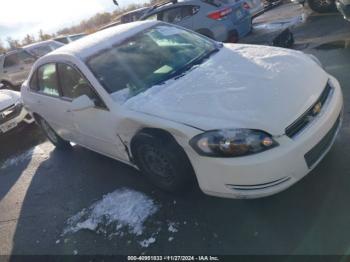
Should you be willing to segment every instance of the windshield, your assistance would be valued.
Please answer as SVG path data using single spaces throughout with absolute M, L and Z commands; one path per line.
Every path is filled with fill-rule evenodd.
M 200 63 L 207 57 L 214 52 L 218 50 L 218 46 L 215 42 L 174 26 L 162 25 L 157 25 L 138 34 L 131 38 L 96 55 L 89 59 L 87 63 L 93 73 L 108 93 L 120 92 L 127 99 L 150 88 L 155 85 L 160 84 L 183 73 L 194 65 Z

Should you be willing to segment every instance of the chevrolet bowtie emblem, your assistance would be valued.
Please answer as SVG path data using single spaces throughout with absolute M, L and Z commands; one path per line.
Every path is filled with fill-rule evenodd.
M 319 102 L 313 107 L 312 111 L 313 115 L 315 115 L 319 114 L 322 108 L 322 104 L 323 103 Z

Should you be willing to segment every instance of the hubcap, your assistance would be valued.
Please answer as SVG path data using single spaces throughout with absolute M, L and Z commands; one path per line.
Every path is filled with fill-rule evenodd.
M 170 163 L 166 157 L 156 148 L 146 144 L 141 152 L 141 159 L 143 166 L 147 169 L 146 171 L 152 174 L 154 174 L 161 178 L 164 181 L 162 182 L 171 183 L 173 179 L 173 169 Z

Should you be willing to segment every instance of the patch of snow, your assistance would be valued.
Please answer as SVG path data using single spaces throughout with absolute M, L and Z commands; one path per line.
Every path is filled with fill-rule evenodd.
M 38 146 L 35 147 L 23 153 L 16 156 L 10 158 L 4 161 L 0 167 L 0 171 L 1 169 L 5 169 L 11 166 L 15 166 L 26 161 L 30 160 L 34 157 L 42 156 L 45 155 L 45 152 Z
M 178 232 L 178 230 L 176 226 L 176 223 L 174 222 L 169 222 L 168 225 L 168 231 L 172 233 L 174 233 Z
M 156 239 L 153 237 L 148 238 L 150 239 L 146 239 L 144 240 L 139 242 L 139 243 L 141 246 L 141 247 L 145 248 L 150 247 L 148 246 L 156 242 Z
M 169 237 L 168 240 L 169 242 L 173 241 L 174 237 Z
M 130 233 L 138 236 L 142 234 L 144 229 L 144 223 L 147 219 L 158 211 L 159 207 L 154 202 L 154 201 L 144 194 L 127 188 L 115 190 L 115 191 L 104 196 L 103 199 L 93 204 L 88 208 L 84 209 L 67 220 L 67 226 L 62 234 L 73 233 L 85 229 L 93 231 L 97 233 L 107 233 L 107 229 L 112 227 L 114 234 L 118 234 L 118 232 L 124 228 L 128 230 Z
M 56 242 L 54 243 L 59 244 L 60 242 L 60 240 L 56 240 Z
M 77 249 L 76 251 L 75 249 L 73 252 L 74 255 L 77 255 L 78 253 Z

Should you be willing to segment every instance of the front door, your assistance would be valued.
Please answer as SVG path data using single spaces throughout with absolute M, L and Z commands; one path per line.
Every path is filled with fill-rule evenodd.
M 58 66 L 61 88 L 64 99 L 72 101 L 77 98 L 83 95 L 86 95 L 95 102 L 95 107 L 79 111 L 72 112 L 73 116 L 73 120 L 76 136 L 75 142 L 93 150 L 112 157 L 127 161 L 128 157 L 126 153 L 123 145 L 117 135 L 116 121 L 115 116 L 111 113 L 102 100 L 97 94 L 86 79 L 77 69 L 70 65 L 64 64 L 59 64 Z

